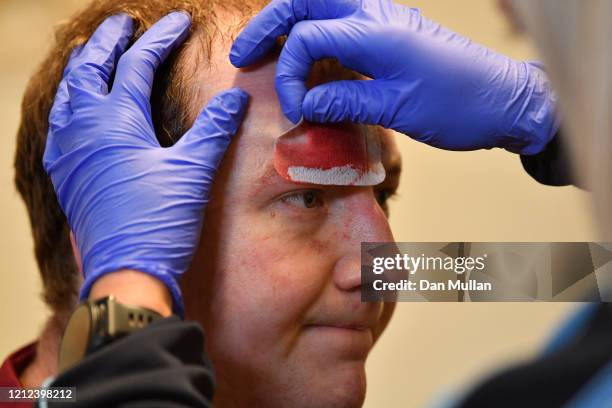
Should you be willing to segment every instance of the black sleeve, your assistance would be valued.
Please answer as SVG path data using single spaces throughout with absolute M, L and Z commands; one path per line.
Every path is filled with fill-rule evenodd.
M 95 407 L 144 407 L 211 407 L 214 390 L 214 378 L 211 364 L 204 351 L 204 336 L 202 328 L 194 322 L 184 322 L 174 316 L 153 323 L 149 326 L 120 339 L 89 355 L 76 366 L 63 373 L 51 383 L 53 387 L 76 387 L 77 404 L 49 403 L 48 406 Z
M 458 407 L 462 408 L 514 408 L 518 407 L 537 408 L 556 408 L 564 406 L 608 364 L 612 361 L 612 304 L 602 302 L 582 333 L 577 333 L 576 337 L 562 348 L 533 361 L 519 365 L 493 376 L 472 391 Z
M 573 185 L 583 188 L 576 181 L 572 174 L 571 164 L 568 150 L 560 130 L 543 151 L 535 155 L 526 156 L 521 154 L 521 161 L 524 169 L 538 182 L 546 185 L 555 186 L 560 186 Z

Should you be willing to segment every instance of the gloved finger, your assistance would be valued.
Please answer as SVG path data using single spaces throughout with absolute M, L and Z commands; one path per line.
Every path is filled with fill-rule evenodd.
M 249 95 L 239 88 L 233 88 L 217 95 L 212 99 L 200 114 L 192 127 L 174 146 L 187 152 L 186 154 L 202 163 L 204 168 L 208 170 L 216 170 L 232 138 L 241 126 L 249 100 Z
M 356 69 L 358 64 L 350 59 L 346 53 L 355 53 L 355 47 L 351 46 L 350 50 L 344 51 L 343 48 L 347 48 L 347 44 L 339 45 L 338 39 L 346 37 L 343 32 L 344 25 L 336 21 L 328 20 L 320 21 L 303 21 L 294 26 L 279 57 L 276 67 L 275 86 L 283 113 L 294 123 L 298 122 L 302 115 L 302 101 L 307 91 L 306 82 L 314 62 L 326 58 L 336 58 L 344 66 L 351 69 Z
M 48 174 L 51 167 L 56 160 L 61 156 L 61 152 L 59 148 L 56 144 L 54 139 L 54 135 L 50 130 L 48 133 L 43 156 L 43 166 L 45 170 Z
M 98 73 L 100 72 L 97 68 L 90 65 L 85 64 L 78 66 L 71 71 L 63 81 L 65 82 L 72 113 L 81 107 L 86 106 L 92 100 L 106 94 L 107 90 L 107 84 Z
M 243 67 L 255 63 L 267 54 L 275 44 L 277 37 L 288 34 L 297 22 L 309 19 L 316 20 L 333 19 L 347 16 L 356 11 L 360 4 L 360 0 L 274 0 L 252 19 L 233 43 L 230 53 L 230 62 L 237 67 Z
M 85 45 L 75 46 L 64 70 L 63 78 L 59 85 L 49 118 L 50 128 L 53 132 L 64 126 L 68 121 L 71 114 L 70 103 L 66 77 L 77 67 L 87 65 L 94 69 L 94 77 L 82 82 L 85 86 L 90 85 L 89 90 L 104 94 L 108 93 L 108 82 L 111 76 L 119 56 L 124 53 L 133 32 L 133 23 L 131 18 L 124 13 L 108 17 L 95 31 Z
M 142 106 L 148 106 L 152 88 L 155 72 L 158 67 L 167 57 L 173 49 L 184 41 L 188 34 L 191 23 L 190 16 L 183 12 L 174 12 L 165 16 L 157 22 L 139 38 L 133 46 L 120 58 L 112 93 L 117 92 Z
M 55 141 L 55 134 L 68 123 L 72 112 L 70 105 L 70 99 L 68 91 L 67 80 L 65 80 L 66 75 L 76 66 L 79 55 L 84 45 L 77 45 L 72 51 L 67 64 L 64 70 L 63 78 L 60 82 L 57 89 L 53 104 L 50 111 L 49 118 L 49 124 L 43 157 L 43 167 L 47 173 L 54 162 L 61 156 L 61 152 Z
M 76 66 L 64 80 L 68 96 L 70 110 L 73 114 L 84 108 L 89 109 L 94 108 L 102 104 L 107 85 L 100 76 L 100 70 L 92 65 L 86 64 Z M 54 143 L 62 154 L 68 153 L 78 145 L 89 139 L 84 135 L 77 132 L 63 132 L 60 128 L 50 135 Z
M 80 89 L 98 94 L 104 95 L 108 93 L 108 83 L 117 62 L 126 49 L 133 31 L 133 22 L 129 15 L 122 13 L 107 18 L 96 30 L 87 42 L 68 63 L 64 72 L 64 78 Z
M 50 111 L 49 120 L 49 132 L 48 139 L 52 132 L 55 132 L 68 123 L 72 111 L 70 107 L 70 102 L 67 85 L 67 80 L 66 82 L 65 77 L 75 65 L 83 46 L 81 45 L 74 48 L 69 59 L 64 71 L 64 78 L 60 82 L 55 95 L 54 102 Z
M 357 123 L 389 127 L 393 120 L 394 107 L 382 102 L 390 100 L 392 104 L 405 104 L 409 95 L 392 90 L 402 88 L 393 85 L 393 81 L 383 80 L 345 80 L 326 83 L 313 88 L 307 93 L 303 101 L 302 108 L 305 119 L 314 122 L 328 122 L 335 123 L 347 121 Z
M 83 50 L 86 44 L 80 44 L 75 46 L 72 51 L 68 61 L 65 67 L 63 72 L 62 79 L 66 78 L 70 71 L 76 67 L 80 63 L 81 59 L 80 57 Z
M 130 16 L 124 13 L 121 13 L 107 18 L 95 31 L 79 53 L 75 61 L 76 65 L 74 69 L 84 66 L 90 67 L 89 72 L 93 75 L 80 81 L 83 86 L 91 86 L 85 89 L 90 91 L 102 94 L 108 93 L 108 83 L 120 55 L 124 53 L 126 49 L 133 32 L 133 22 Z

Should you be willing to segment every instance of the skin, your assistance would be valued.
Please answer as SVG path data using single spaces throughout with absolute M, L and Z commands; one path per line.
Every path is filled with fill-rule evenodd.
M 241 130 L 232 144 L 218 173 L 205 216 L 202 239 L 191 267 L 181 283 L 188 316 L 203 324 L 207 338 L 207 348 L 215 368 L 218 386 L 215 396 L 215 406 L 287 406 L 306 407 L 331 406 L 346 407 L 361 406 L 365 396 L 365 359 L 387 324 L 394 309 L 393 304 L 360 303 L 360 241 L 393 241 L 385 210 L 386 199 L 396 191 L 400 172 L 400 156 L 391 134 L 381 131 L 383 163 L 387 171 L 387 180 L 375 187 L 324 187 L 290 183 L 275 172 L 272 161 L 274 138 L 293 125 L 282 116 L 273 87 L 274 61 L 270 60 L 248 70 L 238 71 L 226 60 L 230 44 L 223 44 L 214 51 L 210 69 L 197 69 L 198 99 L 194 104 L 193 117 L 216 92 L 238 85 L 251 94 L 250 107 Z M 169 293 L 161 283 L 138 271 L 119 271 L 101 278 L 93 287 L 89 298 L 96 299 L 113 293 L 122 303 L 145 306 L 168 316 L 171 309 Z M 38 386 L 43 378 L 56 373 L 57 352 L 40 354 L 21 379 L 25 385 Z M 345 77 L 347 72 L 320 72 L 313 79 L 314 83 Z M 57 350 L 60 334 L 44 332 L 40 344 L 52 343 Z
M 360 242 L 365 241 L 393 241 L 384 203 L 397 187 L 400 168 L 400 156 L 391 134 L 382 132 L 384 162 L 388 175 L 384 183 L 375 187 L 334 187 L 297 184 L 280 177 L 273 168 L 274 138 L 291 126 L 282 115 L 273 87 L 275 62 L 270 60 L 247 70 L 240 71 L 231 66 L 227 58 L 229 43 L 224 45 L 213 54 L 211 69 L 198 71 L 199 99 L 193 116 L 213 94 L 225 88 L 238 85 L 251 95 L 250 107 L 241 130 L 230 147 L 216 177 L 210 201 L 206 211 L 203 237 L 191 267 L 181 283 L 188 316 L 202 322 L 207 336 L 207 349 L 213 362 L 217 376 L 216 406 L 235 406 L 354 407 L 363 404 L 366 389 L 365 362 L 367 355 L 387 324 L 393 310 L 393 304 L 360 302 Z M 314 82 L 336 79 L 346 73 L 329 71 L 315 76 Z

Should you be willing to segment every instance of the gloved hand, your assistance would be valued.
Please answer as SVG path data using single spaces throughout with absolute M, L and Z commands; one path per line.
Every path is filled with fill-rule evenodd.
M 111 16 L 98 28 L 86 45 L 73 52 L 59 87 L 50 115 L 50 125 L 44 157 L 44 167 L 51 178 L 59 201 L 75 237 L 82 259 L 85 282 L 80 295 L 86 298 L 92 285 L 102 275 L 122 269 L 136 270 L 155 276 L 167 286 L 174 299 L 174 310 L 181 315 L 183 306 L 177 280 L 188 267 L 198 242 L 203 215 L 213 177 L 232 136 L 240 126 L 248 99 L 247 94 L 236 88 L 217 95 L 200 114 L 191 129 L 172 147 L 161 148 L 156 138 L 151 118 L 150 97 L 155 70 L 175 46 L 184 41 L 190 26 L 190 17 L 183 13 L 172 13 L 163 18 L 147 31 L 128 51 L 124 53 L 132 33 L 132 19 L 126 15 Z M 117 69 L 112 89 L 109 93 L 108 82 L 116 64 Z
M 522 154 L 535 154 L 542 150 L 559 129 L 554 115 L 556 100 L 546 75 L 538 65 L 514 60 L 494 52 L 459 35 L 422 16 L 418 10 L 395 4 L 388 0 L 274 0 L 251 21 L 233 44 L 229 60 L 239 68 L 254 63 L 270 50 L 279 35 L 289 34 L 277 64 L 276 88 L 283 111 L 291 121 L 296 122 L 303 116 L 308 120 L 318 122 L 336 122 L 347 121 L 378 125 L 405 133 L 417 140 L 443 149 L 460 150 L 500 147 Z M 337 58 L 342 65 L 374 79 L 367 81 L 340 81 L 323 84 L 308 91 L 304 82 L 314 61 L 329 57 Z

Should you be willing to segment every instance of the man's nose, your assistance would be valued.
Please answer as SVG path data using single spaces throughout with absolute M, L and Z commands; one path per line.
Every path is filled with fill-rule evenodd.
M 346 207 L 343 212 L 342 237 L 337 244 L 341 247 L 342 254 L 334 268 L 334 282 L 339 289 L 346 291 L 359 291 L 361 284 L 361 242 L 393 242 L 393 237 L 388 220 L 383 210 L 378 203 L 372 190 L 359 188 L 342 202 Z

